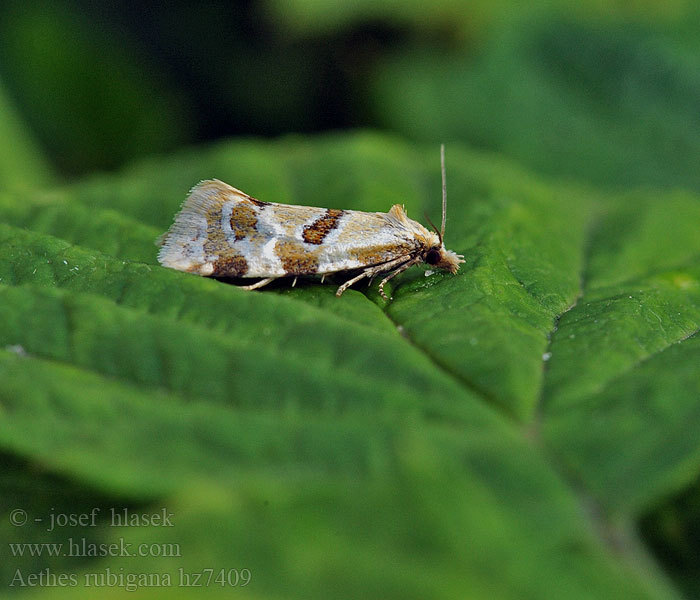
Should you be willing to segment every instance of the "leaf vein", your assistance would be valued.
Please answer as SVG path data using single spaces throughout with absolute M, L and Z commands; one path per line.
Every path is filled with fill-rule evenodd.
M 577 307 L 587 288 L 588 282 L 588 272 L 590 265 L 593 246 L 592 242 L 596 231 L 601 221 L 600 217 L 594 215 L 588 223 L 585 230 L 581 252 L 581 265 L 579 271 L 579 288 L 576 296 L 570 305 L 554 317 L 552 327 L 547 334 L 547 343 L 542 358 L 542 370 L 539 393 L 533 409 L 533 416 L 531 421 L 527 426 L 527 437 L 535 440 L 539 439 L 543 416 L 544 393 L 546 377 L 549 367 L 549 359 L 551 355 L 551 348 L 561 320 L 566 314 Z

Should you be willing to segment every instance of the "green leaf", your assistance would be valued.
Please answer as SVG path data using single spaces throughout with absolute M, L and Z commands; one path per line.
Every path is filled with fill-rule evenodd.
M 197 597 L 196 590 L 177 586 L 178 577 L 205 569 L 250 569 L 253 578 L 246 588 L 208 587 L 208 593 L 255 597 L 538 598 L 680 598 L 657 553 L 669 536 L 658 526 L 651 551 L 635 530 L 665 509 L 668 498 L 694 485 L 700 463 L 699 405 L 700 253 L 700 201 L 688 193 L 606 195 L 541 180 L 501 159 L 452 144 L 447 150 L 448 196 L 447 246 L 467 257 L 457 276 L 415 268 L 392 280 L 392 303 L 362 285 L 335 298 L 336 281 L 282 281 L 259 293 L 158 266 L 153 241 L 169 225 L 188 189 L 200 179 L 216 176 L 263 200 L 378 211 L 400 201 L 414 218 L 426 210 L 439 220 L 440 170 L 438 150 L 367 132 L 274 142 L 238 141 L 145 162 L 117 175 L 94 177 L 57 191 L 0 196 L 0 445 L 11 467 L 1 484 L 14 504 L 4 505 L 0 533 L 7 543 L 57 541 L 88 535 L 103 543 L 181 544 L 178 556 L 113 556 L 72 561 L 59 557 L 13 557 L 1 571 L 4 578 L 43 568 L 77 576 L 80 586 L 36 590 L 38 597 L 94 597 L 95 588 L 83 585 L 89 573 L 158 573 L 172 582 L 149 590 L 153 597 Z M 19 507 L 46 518 L 47 506 L 69 512 L 77 489 L 103 509 L 94 529 L 50 532 L 7 526 L 10 511 Z M 111 508 L 173 513 L 174 528 L 111 526 Z M 44 485 L 30 504 L 17 493 L 39 467 L 60 493 L 54 505 Z M 113 596 L 129 595 L 125 584 L 113 584 Z
M 5 87 L 0 80 L 0 191 L 9 190 L 24 190 L 39 187 L 50 182 L 52 178 L 51 169 L 38 147 L 6 93 Z
M 670 23 L 677 26 L 681 21 L 687 27 L 687 17 L 693 13 L 694 5 L 680 1 L 663 5 L 648 3 L 641 5 L 584 3 L 575 3 L 568 0 L 549 0 L 535 7 L 512 0 L 475 0 L 465 3 L 455 0 L 438 0 L 431 5 L 432 11 L 426 11 L 424 5 L 416 0 L 389 0 L 379 3 L 368 0 L 360 0 L 350 3 L 339 0 L 265 0 L 266 15 L 287 34 L 311 37 L 340 31 L 345 33 L 353 27 L 378 23 L 396 29 L 406 29 L 423 34 L 430 33 L 445 40 L 446 34 L 456 37 L 472 36 L 478 39 L 488 33 L 494 22 L 511 20 L 516 16 L 546 16 L 550 12 L 571 14 L 592 20 L 629 19 L 657 25 Z
M 84 173 L 94 169 L 114 168 L 130 159 L 171 148 L 190 138 L 192 120 L 189 108 L 167 79 L 137 42 L 118 26 L 71 5 L 59 5 L 45 0 L 31 3 L 5 2 L 0 23 L 0 62 L 7 85 L 14 93 L 26 117 L 57 165 L 65 173 Z M 3 151 L 15 152 L 9 144 Z
M 676 24 L 660 26 L 663 16 L 653 25 L 639 21 L 564 18 L 556 14 L 506 20 L 476 53 L 467 48 L 448 51 L 431 47 L 401 48 L 381 61 L 374 75 L 373 104 L 380 124 L 419 140 L 461 140 L 501 152 L 541 172 L 611 186 L 648 185 L 672 188 L 679 186 L 700 190 L 700 169 L 696 168 L 700 147 L 700 123 L 696 108 L 700 100 L 697 76 L 700 66 L 696 35 L 683 35 L 684 28 L 697 32 L 700 13 L 689 5 L 679 11 Z
M 700 218 L 700 204 L 695 197 L 677 194 L 663 198 L 638 196 L 614 214 L 610 214 L 592 238 L 584 295 L 575 307 L 562 316 L 552 340 L 550 361 L 543 396 L 544 425 L 551 442 L 587 482 L 587 488 L 607 490 L 610 509 L 634 513 L 672 489 L 682 486 L 696 475 L 700 437 L 695 429 L 683 426 L 699 418 L 697 358 L 700 324 L 700 240 L 697 235 Z M 585 430 L 580 429 L 582 410 L 591 417 Z M 572 377 L 571 364 L 577 364 L 579 372 Z M 608 457 L 602 464 L 601 455 Z

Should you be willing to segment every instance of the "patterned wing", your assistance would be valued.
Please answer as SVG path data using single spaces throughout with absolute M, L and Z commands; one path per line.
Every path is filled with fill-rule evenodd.
M 202 275 L 240 277 L 281 277 L 287 275 L 321 274 L 359 268 L 384 262 L 416 251 L 421 246 L 412 225 L 423 227 L 406 218 L 401 208 L 395 205 L 389 213 L 372 213 L 318 208 L 261 202 L 218 180 L 200 182 L 191 192 L 163 241 L 158 260 L 165 266 Z

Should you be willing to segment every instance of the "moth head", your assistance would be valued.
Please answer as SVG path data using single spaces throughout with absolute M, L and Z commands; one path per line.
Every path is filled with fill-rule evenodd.
M 459 264 L 465 262 L 463 256 L 445 248 L 444 245 L 440 244 L 429 248 L 425 253 L 423 258 L 424 262 L 437 268 L 446 270 L 453 274 L 459 270 Z
M 440 230 L 432 223 L 426 213 L 426 218 L 434 230 L 434 234 L 431 233 L 431 243 L 428 249 L 423 256 L 423 261 L 428 264 L 448 271 L 453 274 L 459 270 L 459 264 L 465 262 L 463 255 L 459 255 L 452 251 L 446 249 L 443 242 L 446 222 L 446 185 L 445 162 L 444 143 L 441 147 L 442 200 L 442 221 Z

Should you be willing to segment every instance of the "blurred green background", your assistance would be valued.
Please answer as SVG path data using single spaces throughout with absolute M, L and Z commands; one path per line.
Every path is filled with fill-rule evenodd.
M 268 137 L 362 128 L 381 130 L 413 143 L 435 144 L 455 142 L 504 155 L 543 175 L 605 190 L 641 188 L 700 190 L 700 3 L 689 0 L 632 0 L 625 2 L 554 0 L 526 3 L 510 0 L 373 1 L 263 0 L 241 2 L 163 3 L 64 2 L 4 0 L 0 5 L 0 190 L 18 191 L 68 182 L 99 171 L 115 171 L 144 157 L 231 137 Z M 699 589 L 685 581 L 685 572 L 697 572 L 700 493 L 696 484 L 642 521 L 642 529 L 653 550 L 688 589 Z
M 689 0 L 610 2 L 555 0 L 537 2 L 436 0 L 428 8 L 416 0 L 376 2 L 371 1 L 269 0 L 224 3 L 157 3 L 63 2 L 7 0 L 0 5 L 0 88 L 3 128 L 17 127 L 17 120 L 32 132 L 33 147 L 3 150 L 2 168 L 7 182 L 16 179 L 17 153 L 45 155 L 55 174 L 64 178 L 116 167 L 139 157 L 217 138 L 245 135 L 265 136 L 360 127 L 389 129 L 415 140 L 460 141 L 506 154 L 547 174 L 617 186 L 645 185 L 700 188 L 700 4 Z

